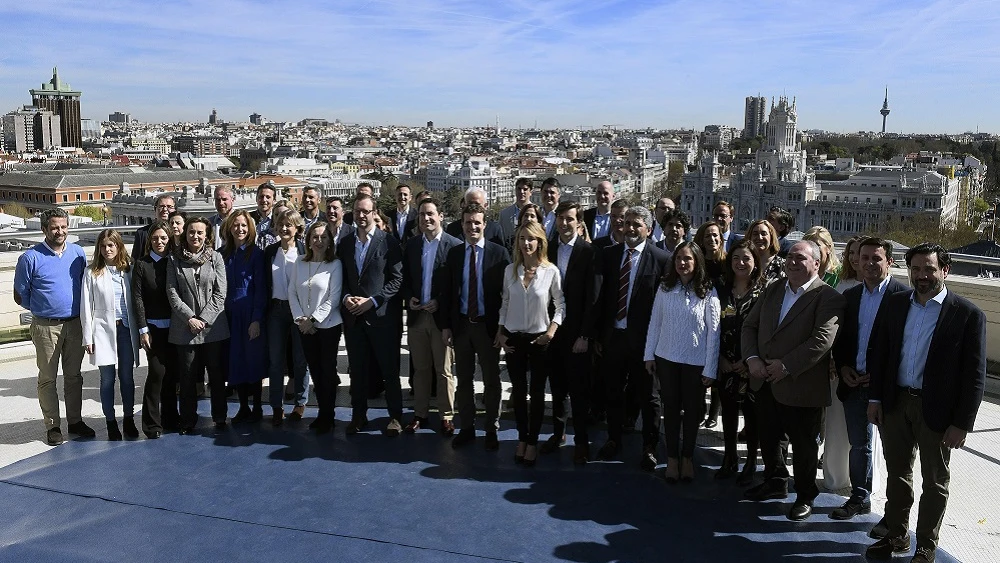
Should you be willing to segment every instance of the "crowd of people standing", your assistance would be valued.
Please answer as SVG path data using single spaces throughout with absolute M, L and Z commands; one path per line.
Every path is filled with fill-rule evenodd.
M 850 240 L 840 262 L 827 229 L 812 226 L 798 242 L 788 238 L 795 218 L 778 207 L 740 233 L 733 231 L 734 206 L 717 201 L 712 220 L 697 227 L 666 197 L 651 210 L 617 199 L 611 182 L 599 183 L 594 209 L 561 200 L 558 180 L 543 180 L 541 206 L 531 203 L 534 181 L 523 177 L 516 182 L 514 203 L 491 220 L 484 191 L 467 190 L 459 218 L 446 225 L 439 200 L 399 184 L 394 210 L 378 211 L 372 186 L 361 183 L 352 204 L 305 187 L 299 211 L 288 206 L 270 182 L 258 186 L 256 211 L 233 210 L 233 191 L 216 187 L 214 217 L 188 217 L 178 212 L 172 193 L 155 197 L 155 221 L 137 230 L 131 256 L 114 228 L 100 233 L 90 266 L 80 246 L 66 242 L 68 216 L 58 208 L 41 214 L 44 240 L 17 261 L 14 299 L 34 314 L 30 331 L 38 356 L 38 391 L 49 445 L 62 442 L 56 375 L 61 359 L 70 434 L 95 436 L 81 416 L 84 357 L 100 372 L 100 396 L 110 439 L 136 438 L 134 369 L 144 349 L 150 366 L 142 394 L 141 431 L 152 440 L 166 432 L 193 433 L 198 422 L 198 389 L 207 372 L 213 425 L 258 423 L 265 417 L 262 380 L 268 379 L 271 425 L 304 418 L 311 381 L 319 409 L 309 427 L 321 435 L 334 429 L 341 337 L 351 366 L 349 436 L 367 429 L 369 397 L 384 392 L 389 418 L 382 430 L 388 437 L 434 427 L 458 449 L 476 442 L 475 368 L 478 363 L 484 388 L 483 445 L 498 450 L 502 394 L 500 360 L 504 352 L 517 435 L 514 462 L 530 467 L 565 444 L 572 412 L 573 462 L 620 458 L 626 431 L 641 431 L 640 469 L 654 471 L 664 450 L 666 482 L 692 482 L 701 471 L 694 462 L 699 426 L 714 427 L 720 411 L 725 448 L 715 479 L 737 478 L 751 501 L 788 496 L 788 449 L 792 449 L 795 497 L 787 518 L 806 520 L 818 494 L 819 446 L 824 437 L 827 479 L 851 487 L 851 497 L 830 516 L 845 520 L 870 511 L 879 432 L 887 475 L 885 518 L 873 530 L 869 557 L 884 558 L 910 548 L 906 527 L 912 502 L 912 458 L 919 451 L 924 479 L 914 561 L 933 560 L 947 499 L 949 457 L 972 429 L 985 385 L 985 316 L 974 304 L 946 289 L 951 257 L 939 245 L 924 243 L 905 253 L 911 289 L 891 277 L 891 242 L 861 235 Z M 400 363 L 404 309 L 409 341 L 413 414 L 404 421 Z M 541 441 L 547 386 L 552 392 L 553 433 Z M 606 422 L 606 439 L 592 455 L 590 437 L 597 422 Z M 240 409 L 229 419 L 227 386 L 236 392 Z M 116 419 L 114 386 L 117 378 L 122 402 L 122 427 Z M 283 408 L 287 372 L 294 404 L 289 414 Z M 741 470 L 737 444 L 741 434 L 748 448 Z M 430 421 L 435 386 L 438 421 Z

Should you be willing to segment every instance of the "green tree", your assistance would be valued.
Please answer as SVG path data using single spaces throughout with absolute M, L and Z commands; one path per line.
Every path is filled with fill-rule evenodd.
M 103 222 L 104 218 L 103 206 L 83 205 L 76 207 L 71 214 L 78 216 L 89 217 L 97 222 Z M 110 211 L 108 214 L 109 221 L 111 217 Z
M 0 206 L 0 212 L 17 217 L 28 219 L 32 217 L 32 215 L 22 204 L 16 203 L 7 203 Z
M 686 170 L 686 166 L 685 162 L 679 161 L 670 161 L 668 165 L 667 183 L 665 195 L 675 200 L 680 196 L 684 174 Z

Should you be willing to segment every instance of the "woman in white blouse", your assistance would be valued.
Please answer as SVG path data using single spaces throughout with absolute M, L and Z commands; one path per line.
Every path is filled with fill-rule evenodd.
M 545 385 L 549 370 L 547 348 L 564 317 L 565 307 L 558 267 L 548 261 L 547 241 L 544 229 L 539 222 L 527 222 L 516 231 L 513 263 L 505 268 L 496 346 L 505 349 L 508 374 L 512 384 L 511 396 L 519 439 L 514 461 L 533 467 L 537 456 L 537 444 L 544 413 Z M 530 367 L 531 375 L 530 385 L 527 373 Z M 527 402 L 530 387 L 530 408 Z
M 666 480 L 672 484 L 678 480 L 691 481 L 694 476 L 693 457 L 699 424 L 703 415 L 705 388 L 713 383 L 717 376 L 720 335 L 720 302 L 706 270 L 705 259 L 699 247 L 694 243 L 685 241 L 678 245 L 673 256 L 673 263 L 655 296 L 645 348 L 644 358 L 647 371 L 659 380 L 664 420 L 664 431 L 667 456 Z M 683 442 L 678 438 L 683 429 Z
M 288 293 L 289 303 L 295 324 L 301 335 L 303 351 L 311 374 L 318 401 L 318 416 L 309 426 L 319 434 L 329 433 L 333 428 L 336 393 L 340 383 L 337 367 L 338 350 L 342 321 L 339 306 L 342 288 L 342 265 L 335 255 L 335 246 L 325 222 L 317 221 L 310 226 L 306 233 L 306 254 L 297 261 L 291 273 Z
M 80 312 L 84 346 L 92 364 L 97 366 L 100 374 L 100 395 L 107 426 L 109 440 L 120 441 L 123 437 L 116 420 L 114 384 L 117 372 L 123 406 L 123 426 L 125 435 L 131 438 L 138 438 L 139 433 L 134 421 L 135 388 L 133 374 L 139 358 L 138 350 L 139 344 L 138 329 L 132 308 L 132 289 L 129 257 L 120 234 L 115 229 L 106 229 L 99 234 L 92 263 L 85 273 L 82 287 Z

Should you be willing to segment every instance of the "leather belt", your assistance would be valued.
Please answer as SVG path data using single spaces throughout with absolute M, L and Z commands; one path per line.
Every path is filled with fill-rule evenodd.
M 918 388 L 914 388 L 901 386 L 898 387 L 901 393 L 904 393 L 914 397 L 922 397 L 922 389 Z
M 80 317 L 76 316 L 62 318 L 49 318 L 37 316 L 33 318 L 43 321 L 52 322 L 60 322 L 58 323 L 70 322 Z

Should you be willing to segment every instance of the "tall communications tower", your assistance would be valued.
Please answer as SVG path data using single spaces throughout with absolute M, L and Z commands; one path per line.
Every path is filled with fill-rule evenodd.
M 885 99 L 882 108 L 880 112 L 883 118 L 882 129 L 882 133 L 884 134 L 886 130 L 886 119 L 890 112 L 888 105 L 887 98 L 887 89 L 886 87 Z
M 72 90 L 69 84 L 61 81 L 58 74 L 57 68 L 53 68 L 53 75 L 50 81 L 41 85 L 39 89 L 29 89 L 33 104 L 36 108 L 45 109 L 60 117 L 61 140 L 64 146 L 73 147 L 82 147 L 82 128 L 80 110 L 80 102 L 81 92 Z

